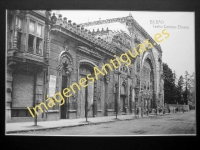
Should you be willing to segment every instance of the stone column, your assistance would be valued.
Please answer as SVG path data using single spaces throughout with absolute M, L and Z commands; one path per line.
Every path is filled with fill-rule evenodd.
M 47 60 L 49 58 L 50 46 L 50 35 L 51 27 L 49 24 L 47 27 L 47 41 L 46 45 L 47 45 L 45 53 L 46 55 Z
M 120 99 L 120 92 L 121 82 L 120 77 L 121 79 L 120 75 L 121 73 L 120 72 L 120 68 L 118 71 L 118 100 L 117 105 L 118 103 L 117 107 L 118 105 L 118 113 L 119 113 Z M 121 112 L 121 111 L 120 110 L 120 112 Z
M 18 35 L 17 28 L 17 15 L 19 14 L 19 10 L 16 10 L 14 16 L 14 31 L 13 44 L 13 48 L 16 49 L 17 49 L 17 33 Z
M 6 82 L 7 80 L 6 87 L 6 122 L 11 122 L 11 110 L 12 108 L 11 109 L 12 95 L 11 97 L 13 90 L 12 92 L 13 88 L 12 86 L 13 80 L 13 69 L 8 66 L 7 65 L 7 69 Z
M 155 111 L 158 112 L 158 100 L 156 95 L 156 91 L 154 91 L 153 94 L 153 100 L 154 104 L 153 104 L 155 109 L 157 110 Z M 157 114 L 158 113 L 156 113 L 156 114 Z
M 126 108 L 127 113 L 126 111 L 127 115 L 130 111 L 129 109 L 130 109 L 129 96 L 130 92 L 129 83 L 128 85 L 129 81 L 129 78 L 127 76 L 127 84 L 126 88 L 127 100 L 127 110 Z
M 131 84 L 129 89 L 130 91 L 129 92 L 131 93 L 128 95 L 129 96 L 129 108 L 130 110 L 129 110 L 130 113 L 132 113 L 132 108 L 133 108 L 133 102 L 132 102 L 132 91 L 133 91 L 132 86 Z M 130 96 L 129 95 L 130 95 Z

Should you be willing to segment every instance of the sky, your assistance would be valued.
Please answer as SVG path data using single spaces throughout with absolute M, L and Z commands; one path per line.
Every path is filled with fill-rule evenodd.
M 159 43 L 161 47 L 162 51 L 162 62 L 167 63 L 171 70 L 176 72 L 178 79 L 181 75 L 185 76 L 185 71 L 188 71 L 189 75 L 195 72 L 195 47 L 194 16 L 194 12 L 162 12 L 156 11 L 158 12 L 152 11 L 111 11 L 81 10 L 59 10 L 58 13 L 62 14 L 62 17 L 66 17 L 69 20 L 71 20 L 77 24 L 101 20 L 109 19 L 113 18 L 126 17 L 131 13 L 133 17 L 149 34 L 153 38 L 158 33 L 162 33 L 163 28 L 167 28 L 164 30 L 170 34 L 170 35 L 167 39 L 161 38 L 163 41 Z M 178 26 L 184 26 L 188 29 L 182 29 L 184 28 L 179 29 Z M 161 26 L 157 28 L 155 26 Z M 153 24 L 154 21 L 154 26 Z

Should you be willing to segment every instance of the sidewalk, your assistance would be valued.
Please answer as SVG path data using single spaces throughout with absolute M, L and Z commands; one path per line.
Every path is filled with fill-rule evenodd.
M 37 122 L 37 126 L 34 126 L 34 122 L 29 122 L 11 123 L 6 123 L 6 134 L 12 133 L 23 132 L 33 131 L 40 130 L 52 129 L 70 127 L 79 126 L 93 124 L 97 124 L 111 122 L 126 120 L 130 120 L 142 118 L 146 118 L 148 116 L 144 115 L 143 117 L 135 117 L 134 113 L 130 115 L 123 115 L 117 116 L 117 118 L 116 120 L 116 116 L 108 116 L 104 117 L 88 118 L 88 122 L 86 122 L 86 118 L 74 119 L 63 119 L 56 121 L 49 121 Z M 149 115 L 149 117 L 154 116 L 156 115 Z

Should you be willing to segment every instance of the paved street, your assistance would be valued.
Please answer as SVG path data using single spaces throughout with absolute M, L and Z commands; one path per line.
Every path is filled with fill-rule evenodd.
M 57 129 L 52 129 L 41 131 L 31 131 L 29 132 L 15 133 L 24 135 L 31 134 L 36 135 L 34 134 L 41 135 L 151 135 L 172 134 L 196 134 L 195 111 L 189 111 L 191 112 L 182 113 L 178 113 L 169 115 L 159 116 L 152 116 L 148 118 L 142 118 L 130 120 L 126 120 L 113 122 L 103 123 L 95 125 L 88 125 L 82 126 L 72 127 Z

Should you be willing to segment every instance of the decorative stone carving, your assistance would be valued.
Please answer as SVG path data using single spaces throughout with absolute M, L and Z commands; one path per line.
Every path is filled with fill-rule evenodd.
M 98 88 L 98 99 L 97 99 L 100 103 L 101 99 L 101 83 L 100 86 Z
M 118 87 L 118 83 L 115 83 L 114 86 L 114 93 L 117 93 Z
M 56 17 L 54 12 L 52 18 L 51 16 L 51 21 L 54 23 L 56 23 L 57 19 L 57 17 Z
M 63 64 L 59 64 L 57 68 L 58 71 L 60 72 L 62 70 L 63 66 Z
M 20 10 L 15 10 L 15 14 L 18 15 L 20 14 Z
M 140 80 L 141 79 L 137 78 L 137 86 L 140 87 Z
M 72 70 L 73 70 L 72 67 L 72 61 L 68 55 L 67 54 L 63 54 L 60 59 L 60 64 L 59 64 L 57 69 L 58 69 L 59 72 L 63 70 L 61 69 L 64 69 L 67 75 L 71 74 Z
M 128 69 L 125 65 L 124 63 L 120 68 L 120 71 L 126 74 L 128 73 Z
M 141 63 L 137 62 L 137 72 L 140 72 L 140 64 Z
M 132 67 L 129 67 L 130 77 L 132 72 Z
M 111 75 L 107 74 L 106 73 L 105 78 L 106 83 L 108 83 L 110 80 L 110 76 Z
M 160 86 L 160 91 L 162 92 L 164 89 L 164 81 L 161 77 Z
M 126 87 L 126 80 L 123 80 L 122 85 L 122 86 Z
M 76 94 L 72 94 L 72 95 L 69 100 L 69 103 L 76 103 L 77 99 L 77 98 Z
M 144 89 L 146 89 L 146 81 L 144 81 Z

